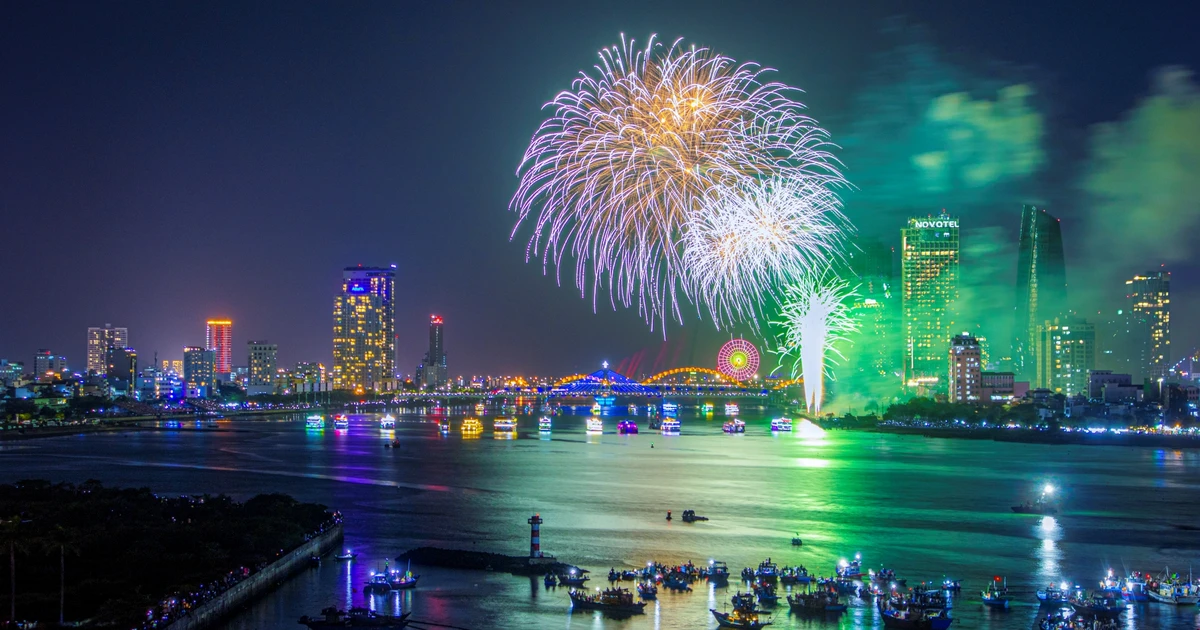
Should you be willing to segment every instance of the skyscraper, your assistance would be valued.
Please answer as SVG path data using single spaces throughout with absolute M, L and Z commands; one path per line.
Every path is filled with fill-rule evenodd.
M 66 361 L 65 357 L 54 355 L 50 350 L 44 349 L 39 349 L 35 355 L 34 362 L 34 378 L 41 380 L 50 380 L 49 375 L 54 375 L 59 374 L 67 369 Z
M 206 322 L 206 349 L 213 351 L 215 359 L 215 373 L 221 375 L 228 375 L 232 370 L 232 321 L 228 319 L 211 319 Z
M 431 315 L 429 329 L 429 347 L 422 365 L 422 384 L 429 389 L 434 389 L 442 387 L 447 383 L 447 366 L 443 343 L 443 319 L 437 315 Z
M 262 387 L 273 386 L 277 373 L 277 345 L 268 343 L 264 341 L 249 341 L 247 345 L 248 353 L 248 385 L 254 387 Z
M 87 371 L 105 375 L 107 368 L 107 352 L 109 348 L 123 348 L 128 347 L 128 329 L 124 327 L 115 328 L 106 322 L 105 327 L 89 327 L 87 335 L 87 362 L 86 367 Z
M 1140 330 L 1142 338 L 1133 340 L 1135 348 L 1140 348 L 1141 354 L 1139 367 L 1145 377 L 1154 378 L 1164 377 L 1169 369 L 1171 356 L 1170 339 L 1170 273 L 1159 270 L 1136 276 L 1126 283 L 1130 309 L 1134 316 L 1145 321 Z
M 905 385 L 912 388 L 935 389 L 945 373 L 946 355 L 954 326 L 954 315 L 950 310 L 958 297 L 960 256 L 959 221 L 943 213 L 937 217 L 910 218 L 902 233 L 901 271 L 902 319 Z
M 334 361 L 332 378 L 334 389 L 388 389 L 394 377 L 395 341 L 394 292 L 395 268 L 378 268 L 357 266 L 344 268 L 341 290 L 334 303 L 333 351 Z
M 1057 318 L 1039 325 L 1035 345 L 1036 365 L 1034 387 L 1049 390 L 1069 396 L 1089 393 L 1089 374 L 1096 366 L 1096 334 L 1095 325 L 1079 318 Z
M 1015 372 L 1025 378 L 1035 372 L 1035 339 L 1039 325 L 1064 314 L 1066 301 L 1066 281 L 1061 226 L 1059 219 L 1032 205 L 1024 205 L 1022 209 L 1016 285 L 1016 320 L 1014 325 L 1012 350 Z
M 205 397 L 213 393 L 216 386 L 215 377 L 215 353 L 211 350 L 193 346 L 184 348 L 184 371 L 183 378 L 186 385 L 188 396 Z
M 135 388 L 135 377 L 138 372 L 136 351 L 130 347 L 108 347 L 106 354 L 106 368 L 105 372 L 111 391 L 132 395 Z
M 949 354 L 949 373 L 948 377 L 950 402 L 970 402 L 979 401 L 982 387 L 982 356 L 979 341 L 968 333 L 964 332 L 953 337 L 950 343 Z

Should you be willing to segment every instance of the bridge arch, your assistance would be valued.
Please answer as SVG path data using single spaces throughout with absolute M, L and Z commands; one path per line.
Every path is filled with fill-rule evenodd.
M 740 382 L 733 379 L 727 375 L 720 372 L 714 369 L 697 367 L 683 367 L 664 371 L 654 375 L 642 382 L 643 385 L 650 385 L 655 384 L 665 378 L 680 374 L 700 373 L 715 376 L 729 384 L 736 385 L 740 385 Z

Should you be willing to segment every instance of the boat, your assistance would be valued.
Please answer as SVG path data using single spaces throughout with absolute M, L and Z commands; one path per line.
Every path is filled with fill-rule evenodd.
M 1053 503 L 1051 498 L 1054 492 L 1054 487 L 1049 484 L 1043 487 L 1042 492 L 1036 501 L 1026 501 L 1019 505 L 1011 506 L 1012 511 L 1019 514 L 1038 515 L 1047 516 L 1056 515 L 1058 510 Z
M 724 406 L 724 410 L 726 415 L 737 415 L 740 411 L 738 403 L 726 403 Z
M 981 597 L 983 605 L 992 608 L 1007 609 L 1011 601 L 1011 597 L 1008 595 L 1006 583 L 1006 579 L 997 577 L 989 584 L 987 589 L 981 592 Z
M 539 431 L 544 432 L 550 432 L 552 429 L 552 419 L 546 416 L 539 417 Z
M 779 598 L 774 584 L 764 581 L 755 584 L 753 589 L 759 602 L 772 606 L 777 603 Z
M 795 567 L 785 567 L 780 572 L 780 579 L 783 584 L 807 584 L 811 582 L 813 578 L 809 574 L 807 569 L 803 565 Z
M 760 563 L 753 576 L 760 581 L 773 583 L 777 581 L 779 577 L 779 569 L 777 564 L 773 562 L 770 556 Z
M 390 430 L 395 429 L 396 421 L 394 417 L 389 414 L 386 414 L 381 418 L 380 423 L 380 428 L 384 430 Z
M 301 616 L 298 622 L 314 630 L 323 630 L 337 628 L 404 628 L 408 626 L 408 618 L 411 613 L 406 613 L 396 616 L 380 614 L 366 608 L 356 607 L 344 612 L 334 607 L 323 609 L 320 617 Z
M 1113 597 L 1109 595 L 1077 593 L 1069 598 L 1068 602 L 1076 614 L 1105 620 L 1116 619 L 1127 609 L 1128 604 L 1122 600 Z
M 680 434 L 681 425 L 680 420 L 669 418 L 663 420 L 661 426 L 661 433 L 664 435 L 676 435 Z
M 586 432 L 594 434 L 602 433 L 603 429 L 603 421 L 598 418 L 589 418 L 586 422 Z
M 791 594 L 786 598 L 792 612 L 812 614 L 839 613 L 846 611 L 847 605 L 841 601 L 838 593 L 824 588 L 813 592 Z
M 1146 586 L 1144 591 L 1150 599 L 1156 602 L 1175 605 L 1196 605 L 1200 598 L 1200 586 L 1190 579 L 1186 582 L 1182 581 L 1178 575 L 1165 572 Z
M 323 429 L 325 426 L 325 420 L 323 416 L 318 414 L 307 416 L 306 421 L 306 428 L 311 429 Z
M 656 600 L 658 589 L 652 582 L 643 582 L 638 584 L 636 588 L 640 598 L 644 600 Z
M 683 521 L 688 523 L 700 521 L 707 521 L 710 519 L 708 517 L 697 515 L 694 510 L 688 509 L 689 510 L 684 510 L 681 517 Z
M 465 434 L 474 434 L 481 433 L 483 429 L 482 423 L 476 418 L 465 418 L 461 426 L 461 432 Z
M 723 432 L 731 434 L 739 434 L 745 432 L 745 422 L 736 419 L 734 420 L 728 421 L 723 424 Z
M 662 412 L 665 414 L 675 414 L 678 410 L 678 404 L 673 402 L 664 401 L 662 404 Z
M 771 421 L 770 430 L 773 432 L 792 432 L 792 420 L 785 418 L 776 418 Z
M 393 590 L 405 590 L 415 588 L 419 579 L 419 575 L 413 574 L 410 569 L 403 572 L 396 570 L 391 570 L 388 575 L 390 584 Z
M 516 420 L 513 418 L 497 418 L 494 422 L 494 430 L 498 432 L 508 432 L 515 431 L 517 426 Z
M 644 601 L 635 603 L 633 595 L 628 589 L 616 587 L 602 590 L 595 595 L 578 590 L 572 589 L 569 594 L 573 607 L 585 610 L 598 610 L 611 613 L 638 614 L 642 613 L 646 605 Z
M 349 424 L 348 417 L 344 414 L 339 414 L 334 417 L 334 428 L 338 430 L 348 430 Z
M 486 405 L 482 402 L 478 402 L 474 407 L 474 412 L 481 415 L 486 412 Z
M 577 569 L 570 569 L 568 573 L 558 575 L 559 585 L 575 587 L 583 586 L 584 584 L 589 578 L 576 570 Z
M 638 406 L 634 404 L 630 404 L 627 409 L 627 413 L 632 416 L 637 415 L 638 411 Z
M 961 580 L 951 579 L 948 578 L 943 580 L 942 586 L 942 590 L 950 592 L 959 592 L 961 589 Z
M 727 564 L 721 561 L 710 560 L 709 567 L 704 573 L 704 575 L 710 583 L 717 584 L 724 584 L 728 582 L 730 573 Z
M 835 570 L 836 577 L 844 579 L 851 580 L 861 579 L 864 575 L 861 569 L 861 559 L 860 555 L 856 554 L 855 560 L 848 562 L 845 560 L 840 561 Z
M 359 555 L 350 550 L 346 550 L 339 554 L 335 555 L 335 559 L 339 561 L 349 561 L 354 559 Z
M 715 408 L 714 404 L 710 402 L 707 402 L 702 404 L 702 410 L 701 410 L 703 414 L 712 414 Z
M 872 570 L 868 570 L 868 578 L 870 581 L 882 584 L 893 584 L 899 586 L 906 586 L 907 579 L 897 579 L 894 569 L 881 568 L 879 572 L 875 572 Z
M 602 411 L 602 406 L 598 403 L 594 403 L 591 408 L 592 415 L 601 415 Z
M 385 595 L 391 592 L 392 588 L 389 580 L 387 574 L 383 572 L 379 573 L 372 572 L 370 579 L 363 588 L 364 595 Z
M 638 427 L 635 421 L 629 420 L 623 420 L 618 423 L 618 433 L 623 434 L 638 434 Z
M 714 609 L 710 609 L 719 627 L 746 630 L 753 630 L 763 628 L 773 624 L 769 621 L 760 621 L 758 612 L 751 606 L 734 607 L 730 612 L 721 612 Z
M 798 535 L 791 538 L 791 546 L 802 546 L 803 542 L 802 538 Z
M 1044 605 L 1052 605 L 1067 604 L 1070 596 L 1070 591 L 1069 586 L 1065 581 L 1060 585 L 1049 584 L 1046 588 L 1036 590 L 1036 596 L 1038 601 Z
M 898 609 L 889 607 L 882 607 L 880 611 L 884 628 L 899 630 L 944 630 L 950 627 L 953 621 L 944 610 L 913 608 Z
M 682 592 L 691 591 L 692 589 L 688 581 L 685 576 L 677 572 L 672 572 L 664 577 L 662 581 L 663 586 L 674 591 Z
M 1148 585 L 1149 575 L 1139 572 L 1131 572 L 1128 576 L 1123 579 L 1121 594 L 1122 598 L 1128 601 L 1139 602 L 1151 601 Z
M 556 576 L 552 573 L 547 573 L 544 577 L 543 581 L 546 588 L 557 586 L 557 580 Z

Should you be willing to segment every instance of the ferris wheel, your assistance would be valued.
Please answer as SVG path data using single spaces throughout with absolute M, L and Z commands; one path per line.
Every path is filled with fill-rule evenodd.
M 722 346 L 718 353 L 717 362 L 717 370 L 723 374 L 737 381 L 747 380 L 755 374 L 760 364 L 760 356 L 756 346 L 741 338 L 731 340 Z

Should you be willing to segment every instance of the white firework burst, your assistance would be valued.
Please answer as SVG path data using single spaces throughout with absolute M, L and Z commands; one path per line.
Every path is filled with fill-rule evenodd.
M 810 272 L 785 288 L 780 320 L 773 323 L 783 328 L 778 336 L 779 347 L 775 352 L 781 355 L 781 359 L 788 357 L 792 359 L 791 374 L 793 378 L 799 374 L 803 377 L 806 406 L 810 413 L 819 413 L 824 397 L 824 379 L 836 357 L 844 358 L 835 344 L 845 341 L 848 335 L 859 328 L 857 322 L 851 317 L 847 302 L 856 292 L 848 283 L 832 273 L 814 273 Z

